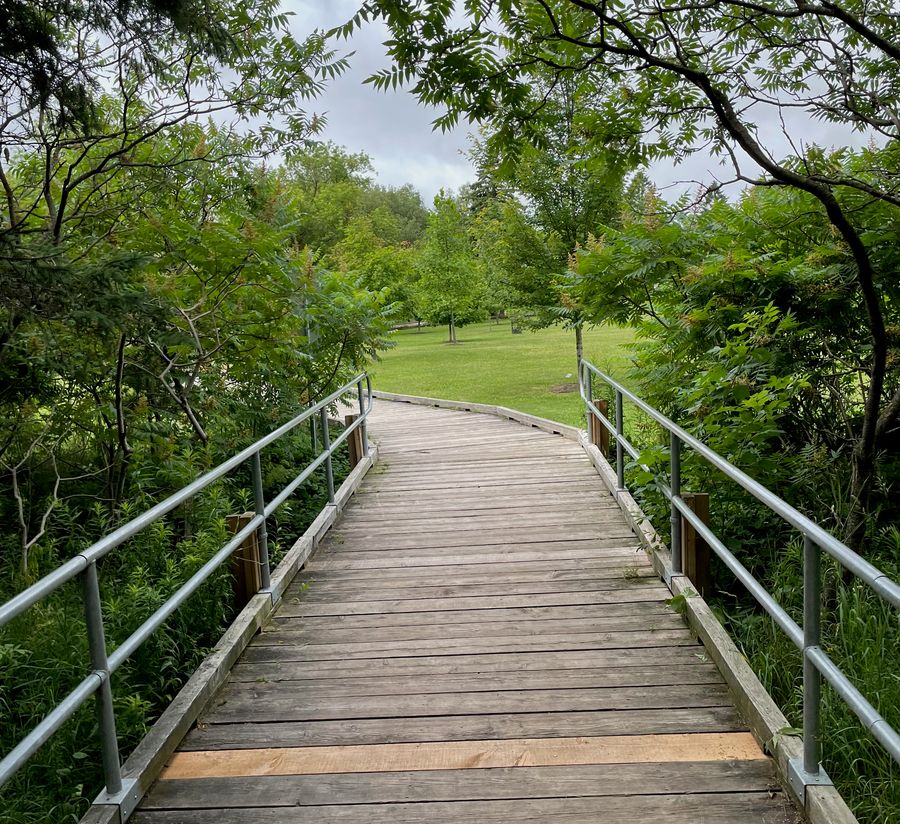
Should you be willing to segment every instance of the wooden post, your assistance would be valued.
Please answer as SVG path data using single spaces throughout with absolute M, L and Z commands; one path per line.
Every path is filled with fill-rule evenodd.
M 711 548 L 696 532 L 694 528 L 683 516 L 681 520 L 683 572 L 690 580 L 699 594 L 704 597 L 711 595 L 712 587 L 710 571 Z M 709 522 L 709 495 L 705 493 L 682 493 L 682 497 L 687 505 L 701 520 L 706 526 Z
M 234 603 L 236 610 L 240 611 L 261 588 L 261 564 L 256 530 L 255 530 L 232 555 L 232 564 Z M 226 520 L 228 528 L 231 534 L 235 534 L 245 527 L 255 515 L 251 511 L 243 514 L 228 516 Z
M 600 449 L 605 458 L 609 452 L 609 432 L 600 420 L 591 411 L 590 416 L 591 427 L 590 432 L 591 442 Z M 604 399 L 594 399 L 593 403 L 608 420 L 608 402 Z
M 353 431 L 348 439 L 349 461 L 349 468 L 352 470 L 363 458 L 365 453 L 363 441 L 363 431 L 361 425 Z M 349 414 L 344 417 L 345 427 L 349 427 L 359 418 L 359 414 Z

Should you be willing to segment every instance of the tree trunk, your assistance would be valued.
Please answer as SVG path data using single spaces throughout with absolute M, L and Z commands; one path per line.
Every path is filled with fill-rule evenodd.
M 576 374 L 579 374 L 580 366 L 583 356 L 583 327 L 581 322 L 579 321 L 575 326 L 576 351 L 577 363 Z
M 844 542 L 855 552 L 862 554 L 863 543 L 866 536 L 866 529 L 871 495 L 875 474 L 875 467 L 874 456 L 862 447 L 861 442 L 853 452 L 851 459 L 851 468 L 850 509 L 844 532 Z
M 449 325 L 449 343 L 453 344 L 457 343 L 455 322 L 453 315 L 451 315 Z

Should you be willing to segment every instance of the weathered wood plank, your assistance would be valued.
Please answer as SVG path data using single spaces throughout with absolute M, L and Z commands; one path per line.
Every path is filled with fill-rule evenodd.
M 258 665 L 249 672 L 256 677 L 248 679 L 243 671 L 235 673 L 222 694 L 223 699 L 249 695 L 259 698 L 276 693 L 268 685 L 285 683 L 285 689 L 299 701 L 308 697 L 357 696 L 395 696 L 436 693 L 546 690 L 558 687 L 569 689 L 654 686 L 675 686 L 724 683 L 714 665 L 697 666 L 695 661 L 679 665 L 627 666 L 619 668 L 564 670 L 544 670 L 532 672 L 479 673 L 387 677 L 325 678 L 306 680 L 303 668 L 297 665 L 271 667 L 268 672 L 272 677 L 268 679 Z
M 145 800 L 145 809 L 187 809 L 215 806 L 221 808 L 257 806 L 314 806 L 332 803 L 337 798 L 344 804 L 357 804 L 504 799 L 556 798 L 570 796 L 631 796 L 646 793 L 651 786 L 657 794 L 692 792 L 744 792 L 765 790 L 772 782 L 771 765 L 766 761 L 594 765 L 567 767 L 528 767 L 487 770 L 441 770 L 422 772 L 395 772 L 317 776 L 273 776 L 159 781 Z
M 390 601 L 301 601 L 295 606 L 296 614 L 308 616 L 327 615 L 352 615 L 377 613 L 441 611 L 450 610 L 553 606 L 592 605 L 647 601 L 660 602 L 662 586 L 638 586 L 612 590 L 595 590 L 514 595 L 478 596 L 462 596 L 450 598 L 435 598 L 401 599 Z
M 669 824 L 783 824 L 787 819 L 787 804 L 779 792 L 751 792 L 726 794 L 654 795 L 529 799 L 526 805 L 520 800 L 399 803 L 377 805 L 342 805 L 291 807 L 275 807 L 223 810 L 191 810 L 189 821 L 193 824 L 379 824 L 456 824 L 467 821 L 477 821 L 481 824 L 547 824 L 595 824 L 606 821 L 639 822 L 665 822 Z M 181 811 L 138 812 L 132 820 L 135 824 L 185 824 L 185 813 Z
M 598 579 L 627 575 L 624 570 L 634 569 L 641 571 L 653 569 L 645 553 L 633 546 L 625 556 L 590 558 L 568 558 L 563 556 L 527 561 L 508 560 L 479 562 L 477 557 L 470 559 L 464 564 L 445 564 L 422 567 L 408 567 L 396 569 L 364 570 L 349 569 L 343 570 L 333 569 L 325 573 L 316 570 L 315 562 L 311 562 L 305 571 L 298 576 L 298 587 L 308 582 L 343 584 L 349 582 L 372 581 L 374 586 L 391 581 L 438 580 L 447 583 L 465 580 L 469 576 L 490 576 L 496 572 L 498 577 L 516 577 L 520 574 L 538 574 L 540 580 L 552 581 L 577 579 L 586 576 Z
M 564 671 L 577 678 L 581 670 L 596 671 L 607 669 L 620 670 L 633 667 L 651 667 L 662 672 L 670 667 L 700 664 L 701 669 L 710 663 L 702 649 L 695 646 L 662 646 L 636 649 L 617 649 L 447 656 L 443 657 L 367 659 L 362 661 L 312 662 L 239 662 L 232 671 L 231 681 L 305 680 L 312 685 L 317 680 L 329 680 L 339 682 L 345 686 L 348 694 L 355 694 L 354 683 L 360 679 L 367 680 L 389 678 L 402 683 L 406 677 L 413 686 L 424 674 L 432 684 L 442 677 L 461 676 L 496 678 L 497 686 L 503 678 L 522 679 L 523 683 L 533 677 L 540 677 L 544 671 Z
M 317 580 L 311 581 L 305 590 L 295 589 L 288 595 L 288 602 L 280 613 L 280 617 L 289 617 L 300 613 L 296 609 L 301 598 L 306 603 L 335 600 L 346 601 L 358 599 L 373 600 L 397 600 L 430 597 L 485 596 L 558 592 L 612 590 L 658 586 L 658 580 L 649 569 L 639 567 L 611 568 L 604 577 L 584 577 L 541 582 L 539 575 L 529 576 L 525 573 L 512 576 L 498 576 L 495 582 L 453 584 L 449 586 L 441 583 L 439 578 L 397 579 L 380 579 L 372 577 L 370 586 L 361 586 L 358 581 L 342 584 L 322 583 Z
M 204 715 L 204 722 L 225 723 L 366 718 L 404 718 L 441 715 L 468 715 L 481 713 L 552 712 L 658 709 L 666 707 L 699 707 L 718 706 L 731 703 L 724 685 L 641 686 L 627 689 L 602 688 L 534 690 L 523 692 L 518 690 L 481 692 L 431 693 L 405 695 L 402 702 L 385 702 L 382 696 L 336 696 L 318 699 L 310 697 L 301 704 L 296 701 L 292 691 L 279 683 L 259 684 L 259 692 L 267 694 L 264 701 L 250 695 L 235 695 L 229 699 L 222 693 L 217 704 Z
M 272 746 L 298 746 L 460 740 L 480 738 L 502 738 L 624 734 L 648 734 L 715 731 L 743 731 L 747 728 L 731 705 L 712 707 L 674 708 L 618 711 L 614 710 L 561 713 L 530 712 L 509 714 L 486 713 L 482 715 L 340 720 L 262 723 L 255 722 L 223 723 L 205 722 L 193 730 L 184 742 L 182 749 L 253 748 Z
M 320 559 L 308 565 L 309 569 L 321 572 L 335 570 L 400 568 L 454 565 L 459 564 L 480 564 L 498 562 L 537 561 L 559 559 L 580 559 L 597 560 L 604 557 L 610 561 L 611 566 L 622 566 L 642 551 L 629 541 L 616 542 L 610 545 L 599 545 L 594 541 L 554 543 L 526 545 L 526 547 L 489 545 L 472 548 L 456 548 L 450 553 L 420 555 L 410 550 L 386 550 L 375 553 L 324 553 Z
M 499 636 L 512 637 L 572 634 L 577 635 L 632 631 L 650 632 L 681 629 L 683 625 L 680 616 L 672 614 L 610 616 L 599 619 L 547 619 L 539 621 L 490 621 L 488 609 L 484 621 L 455 624 L 411 624 L 391 625 L 387 622 L 367 628 L 364 633 L 355 627 L 323 629 L 321 625 L 307 628 L 301 617 L 275 621 L 263 629 L 267 640 L 272 639 L 279 643 L 295 643 L 313 645 L 328 645 L 355 642 L 363 634 L 369 643 L 380 643 L 386 641 L 415 641 L 490 638 Z

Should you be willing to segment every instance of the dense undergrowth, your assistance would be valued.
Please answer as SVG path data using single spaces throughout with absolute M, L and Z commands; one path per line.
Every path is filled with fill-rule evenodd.
M 225 517 L 252 509 L 252 489 L 249 466 L 243 466 L 105 557 L 98 565 L 108 650 L 112 651 L 224 544 L 228 537 Z M 75 579 L 0 631 L 0 751 L 7 752 L 90 671 L 79 581 Z M 121 758 L 126 758 L 222 634 L 235 615 L 231 568 L 225 563 L 117 672 L 112 681 Z M 0 819 L 11 824 L 78 821 L 103 785 L 94 702 L 90 700 L 22 769 L 0 793 Z M 44 574 L 106 533 L 178 489 L 226 457 L 212 449 L 175 449 L 165 462 L 150 461 L 133 466 L 134 487 L 128 501 L 114 514 L 100 504 L 77 507 L 70 501 L 59 514 L 53 536 L 32 559 L 35 578 Z M 319 469 L 269 521 L 270 558 L 273 568 L 328 501 L 324 469 Z M 270 446 L 264 454 L 263 469 L 266 498 L 271 499 L 313 456 L 308 429 Z M 0 581 L 0 602 L 22 588 L 17 574 L 7 566 Z M 344 444 L 333 459 L 337 485 L 347 475 L 348 461 Z M 15 557 L 14 550 L 0 556 Z

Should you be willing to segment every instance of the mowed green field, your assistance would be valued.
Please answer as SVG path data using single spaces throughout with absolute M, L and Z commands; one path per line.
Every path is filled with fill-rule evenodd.
M 374 387 L 380 390 L 407 394 L 502 405 L 562 422 L 579 425 L 583 418 L 577 390 L 575 339 L 573 331 L 555 327 L 513 335 L 508 322 L 487 322 L 458 329 L 459 344 L 448 345 L 446 327 L 401 330 L 391 334 L 396 347 L 381 354 L 381 360 L 371 365 Z M 626 346 L 633 338 L 633 331 L 614 327 L 599 327 L 585 329 L 584 342 L 585 357 L 614 376 L 624 377 L 628 361 Z

